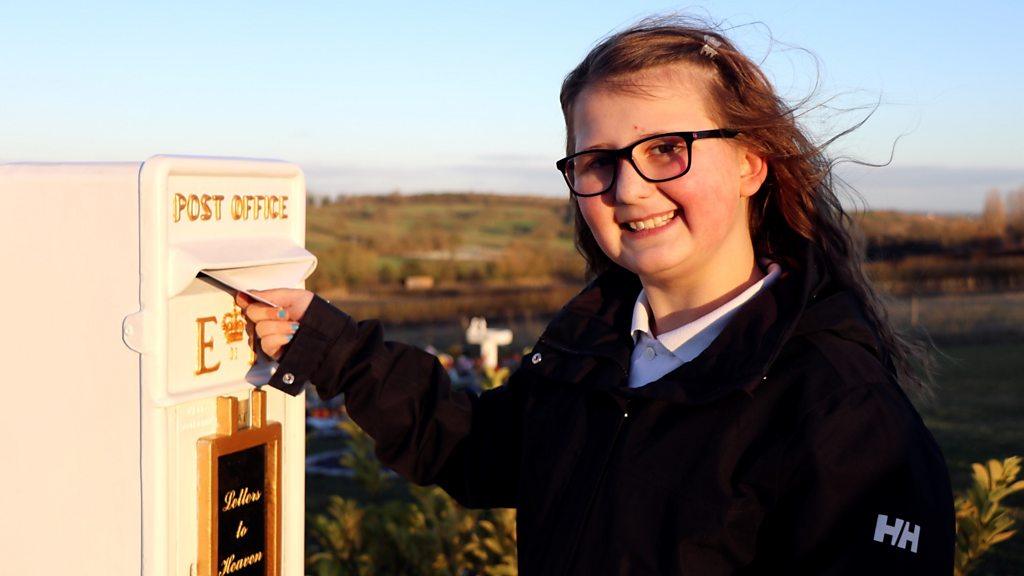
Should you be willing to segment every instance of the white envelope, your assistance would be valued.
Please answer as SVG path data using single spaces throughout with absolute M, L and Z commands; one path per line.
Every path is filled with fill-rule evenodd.
M 251 292 L 252 288 L 248 283 L 245 273 L 239 273 L 247 269 L 234 269 L 202 270 L 199 276 L 206 276 L 227 287 L 236 291 L 244 294 L 253 300 L 257 301 L 275 308 L 280 306 L 266 299 Z

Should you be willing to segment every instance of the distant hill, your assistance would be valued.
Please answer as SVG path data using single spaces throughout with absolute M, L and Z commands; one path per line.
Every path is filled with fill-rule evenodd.
M 307 216 L 307 244 L 321 262 L 310 283 L 312 289 L 359 301 L 391 299 L 404 292 L 401 281 L 410 276 L 432 276 L 438 290 L 469 299 L 488 298 L 485 292 L 542 286 L 581 286 L 583 278 L 583 263 L 573 246 L 572 215 L 568 199 L 505 195 L 456 193 L 438 194 L 340 197 L 332 200 L 311 198 Z M 870 211 L 853 215 L 866 240 L 872 277 L 894 292 L 912 291 L 934 282 L 937 291 L 960 285 L 954 279 L 981 275 L 987 279 L 969 281 L 965 286 L 1015 286 L 1024 268 L 1024 255 L 1012 257 L 1017 250 L 1005 239 L 986 236 L 979 217 L 913 214 L 890 211 Z M 1010 256 L 994 262 L 983 257 L 996 254 Z M 993 283 L 986 278 L 993 275 L 1000 277 Z

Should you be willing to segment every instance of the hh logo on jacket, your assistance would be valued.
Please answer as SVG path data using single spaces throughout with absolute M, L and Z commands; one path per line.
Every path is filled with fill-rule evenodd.
M 884 543 L 887 538 L 891 538 L 890 544 L 902 549 L 906 549 L 909 543 L 912 554 L 917 552 L 918 543 L 920 532 L 920 525 L 916 525 L 898 518 L 893 518 L 893 524 L 888 524 L 888 516 L 880 513 L 877 518 L 874 536 L 875 541 Z

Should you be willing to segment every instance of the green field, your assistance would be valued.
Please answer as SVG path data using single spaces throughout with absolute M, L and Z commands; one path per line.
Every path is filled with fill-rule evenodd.
M 1024 343 L 1024 339 L 998 343 L 940 345 L 939 370 L 935 402 L 918 405 L 926 422 L 944 452 L 955 491 L 961 491 L 970 481 L 970 464 L 994 458 L 1000 459 L 1013 455 L 1024 455 Z M 1007 575 L 1024 573 L 1024 537 L 1019 533 L 1010 540 L 997 546 L 973 574 Z M 1005 502 L 1017 509 L 1018 530 L 1024 522 L 1020 509 L 1024 506 L 1024 494 L 1016 494 Z
M 971 481 L 971 463 L 1017 455 L 1024 456 L 1024 291 L 962 295 L 941 294 L 924 297 L 895 299 L 889 306 L 891 316 L 897 324 L 927 337 L 934 343 L 937 368 L 935 379 L 935 399 L 929 402 L 918 401 L 918 408 L 943 451 L 949 467 L 954 490 L 962 491 Z M 972 574 L 1008 575 L 1024 573 L 1024 538 L 1019 534 L 997 547 Z M 1018 509 L 1018 524 L 1024 524 L 1024 495 L 1018 494 L 1008 499 L 1007 504 Z

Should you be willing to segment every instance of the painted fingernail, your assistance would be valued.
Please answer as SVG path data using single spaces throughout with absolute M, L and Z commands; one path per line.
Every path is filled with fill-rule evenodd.
M 299 329 L 299 325 L 298 323 L 295 323 L 291 324 L 291 330 L 294 332 L 298 330 Z
M 283 309 L 279 309 L 277 314 L 280 319 L 284 319 L 286 316 L 286 311 Z
M 290 334 L 288 336 L 287 334 L 286 340 L 290 342 L 292 340 L 294 335 Z

